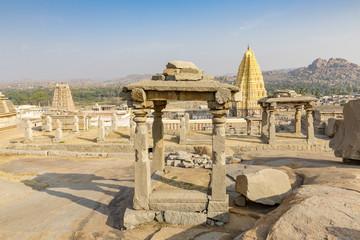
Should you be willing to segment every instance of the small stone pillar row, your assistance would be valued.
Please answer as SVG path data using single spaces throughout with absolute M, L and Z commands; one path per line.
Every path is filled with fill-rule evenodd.
M 134 175 L 135 182 L 133 204 L 133 208 L 137 210 L 149 210 L 149 199 L 151 192 L 151 181 L 150 162 L 148 156 L 148 130 L 146 124 L 146 113 L 145 109 L 139 109 L 134 111 L 135 116 L 134 121 L 136 125 L 134 138 L 135 160 L 135 177 Z
M 261 132 L 261 137 L 266 136 L 266 138 L 267 138 L 269 134 L 268 131 L 269 130 L 268 127 L 268 113 L 267 108 L 268 107 L 264 106 L 262 108 L 262 115 Z
M 296 112 L 295 110 L 295 134 L 297 135 L 301 135 L 301 113 L 302 105 L 296 105 L 295 108 Z
M 268 140 L 269 144 L 275 144 L 276 142 L 276 126 L 275 111 L 276 107 L 275 106 L 271 106 L 267 109 L 269 109 L 269 136 L 268 134 L 269 139 Z
M 306 118 L 307 136 L 307 142 L 308 144 L 312 144 L 315 143 L 314 131 L 313 116 L 312 114 L 314 109 L 312 105 L 307 105 L 306 107 L 305 105 L 306 114 Z
M 162 111 L 166 106 L 166 101 L 154 101 L 154 110 L 153 114 L 154 118 L 152 129 L 153 143 L 153 171 L 163 171 L 165 167 L 164 145 L 163 141 L 164 135 L 164 127 L 162 119 L 162 115 L 163 115 Z

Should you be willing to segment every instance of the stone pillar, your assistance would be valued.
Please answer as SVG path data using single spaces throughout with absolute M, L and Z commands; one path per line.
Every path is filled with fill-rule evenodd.
M 179 144 L 186 144 L 187 141 L 186 140 L 187 136 L 186 131 L 186 121 L 184 117 L 183 116 L 180 120 L 180 131 L 179 140 Z
M 74 116 L 73 121 L 73 127 L 72 131 L 77 133 L 78 131 L 79 133 L 79 121 L 78 116 Z
M 162 111 L 166 106 L 166 101 L 154 101 L 154 110 L 153 114 L 154 118 L 152 129 L 153 143 L 153 171 L 163 171 L 165 167 L 164 142 L 163 144 L 164 132 L 164 125 L 162 119 L 162 115 L 163 115 Z
M 268 117 L 269 119 L 267 108 L 268 107 L 264 106 L 262 108 L 262 115 L 261 132 L 261 136 L 264 137 L 268 138 L 269 133 L 268 124 Z
M 295 110 L 295 122 L 294 133 L 297 135 L 301 135 L 301 113 L 302 105 L 296 105 L 295 108 L 296 112 Z
M 104 121 L 101 117 L 101 115 L 98 120 L 98 135 L 97 142 L 104 142 L 105 140 L 105 130 Z
M 48 115 L 45 119 L 45 127 L 44 125 L 45 132 L 51 132 L 52 130 L 52 118 L 49 116 Z
M 217 201 L 226 201 L 226 186 L 225 182 L 226 174 L 225 166 L 226 162 L 225 163 L 226 158 L 225 149 L 225 124 L 226 120 L 225 116 L 228 112 L 225 110 L 216 110 L 212 111 L 213 117 L 213 124 L 212 147 L 212 164 L 213 162 L 212 171 L 212 180 L 211 178 L 212 192 L 211 199 Z
M 31 142 L 32 138 L 33 138 L 32 125 L 31 121 L 28 119 L 25 124 L 25 131 L 24 142 Z
M 62 123 L 58 118 L 56 121 L 55 139 L 55 142 L 59 142 L 63 141 L 63 134 L 62 127 Z
M 211 196 L 209 200 L 207 217 L 218 220 L 224 222 L 228 222 L 228 209 L 229 203 L 228 196 L 226 193 L 226 168 L 225 139 L 225 126 L 227 110 L 212 110 L 213 118 L 212 152 L 212 166 L 211 189 Z
M 312 144 L 315 143 L 314 131 L 313 116 L 312 114 L 314 109 L 313 106 L 309 105 L 305 107 L 306 113 L 306 119 L 307 137 L 307 142 L 308 144 Z
M 117 116 L 116 113 L 113 113 L 112 118 L 112 122 L 111 129 L 115 131 L 117 130 L 118 126 L 117 120 Z
M 88 130 L 89 128 L 89 117 L 88 116 L 84 116 L 84 130 Z
M 269 108 L 269 128 L 268 143 L 271 144 L 275 144 L 276 142 L 276 125 L 275 112 L 275 108 L 276 107 L 272 106 L 270 107 Z
M 148 156 L 148 133 L 146 123 L 146 111 L 143 109 L 133 111 L 135 115 L 134 119 L 136 126 L 134 138 L 135 160 L 135 175 L 134 177 L 135 181 L 134 192 L 133 204 L 133 208 L 137 210 L 142 210 L 140 209 L 149 210 L 149 199 L 151 192 L 151 183 L 150 162 Z
M 136 125 L 134 121 L 134 117 L 132 116 L 131 115 L 129 121 L 130 119 L 130 141 L 132 141 L 133 143 L 135 134 L 135 129 Z
M 188 112 L 187 114 L 186 112 L 184 116 L 185 118 L 185 126 L 186 132 L 187 134 L 190 130 L 190 120 Z
M 252 135 L 252 121 L 250 119 L 246 119 L 247 123 L 247 135 Z

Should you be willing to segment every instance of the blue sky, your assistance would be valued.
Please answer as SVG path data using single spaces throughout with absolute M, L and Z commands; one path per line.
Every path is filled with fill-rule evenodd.
M 63 0 L 42 1 L 20 0 L 0 0 L 0 81 L 41 80 L 67 80 L 77 78 L 86 78 L 109 79 L 125 76 L 133 73 L 137 74 L 162 72 L 167 62 L 173 60 L 191 61 L 208 74 L 236 73 L 248 43 L 253 50 L 262 70 L 268 70 L 284 68 L 306 66 L 317 58 L 342 57 L 360 65 L 360 1 L 353 0 L 331 1 L 316 0 L 312 1 L 205 1 L 200 0 L 186 1 L 145 1 L 75 0 L 71 1 Z

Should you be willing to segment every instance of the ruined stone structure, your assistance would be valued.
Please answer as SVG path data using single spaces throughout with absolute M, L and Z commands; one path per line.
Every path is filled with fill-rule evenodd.
M 0 92 L 0 131 L 3 130 L 16 127 L 17 125 L 16 111 L 11 101 L 9 100 Z
M 43 130 L 47 131 L 51 131 L 56 129 L 54 127 L 57 119 L 61 120 L 62 124 L 62 130 L 65 131 L 73 131 L 74 123 L 74 116 L 78 116 L 78 124 L 79 130 L 89 130 L 90 118 L 86 113 L 76 111 L 62 110 L 49 110 L 47 111 L 41 115 L 42 121 L 42 126 Z M 48 121 L 46 120 L 49 115 L 51 123 L 51 124 L 46 122 Z
M 172 223 L 199 224 L 205 223 L 207 217 L 227 223 L 228 215 L 228 197 L 226 193 L 225 152 L 225 118 L 231 106 L 231 101 L 241 101 L 241 94 L 238 87 L 214 81 L 212 76 L 204 76 L 203 71 L 198 69 L 193 63 L 175 61 L 169 62 L 163 74 L 154 75 L 151 80 L 146 80 L 125 86 L 121 95 L 128 101 L 128 105 L 134 109 L 134 121 L 136 125 L 134 138 L 135 158 L 135 179 L 133 207 L 139 215 L 144 209 L 164 212 L 165 220 Z M 163 172 L 165 167 L 164 150 L 164 128 L 162 118 L 162 110 L 166 107 L 167 101 L 207 101 L 213 117 L 212 156 L 212 164 L 211 192 L 209 196 L 202 192 L 181 190 L 169 192 L 153 191 L 151 184 L 152 175 Z M 148 132 L 146 121 L 148 109 L 154 109 L 153 135 L 153 159 L 151 168 L 148 153 Z M 124 225 L 127 224 L 129 214 L 125 213 Z M 179 222 L 173 221 L 175 214 Z
M 70 88 L 68 84 L 56 84 L 56 88 L 55 88 L 51 107 L 54 109 L 69 110 L 75 110 L 75 108 L 71 93 Z
M 259 100 L 259 104 L 261 104 L 262 110 L 262 122 L 261 135 L 265 142 L 271 144 L 275 144 L 280 142 L 276 139 L 276 132 L 275 111 L 278 106 L 294 106 L 296 110 L 295 113 L 295 126 L 294 133 L 300 138 L 295 141 L 301 140 L 301 111 L 304 106 L 306 113 L 306 129 L 307 135 L 303 142 L 310 144 L 315 143 L 314 131 L 313 114 L 315 104 L 319 101 L 313 97 L 297 95 L 294 90 L 279 90 L 270 97 Z M 291 140 L 287 139 L 286 142 L 291 142 Z
M 343 117 L 343 107 L 339 106 L 331 105 L 321 105 L 323 106 L 318 106 L 315 108 L 314 115 L 314 122 L 315 132 L 318 134 L 325 134 L 326 127 L 327 127 L 329 119 L 334 118 L 342 119 Z
M 262 74 L 259 65 L 256 60 L 253 52 L 248 46 L 248 49 L 245 53 L 238 70 L 236 81 L 236 84 L 240 89 L 243 95 L 243 100 L 240 102 L 234 103 L 233 110 L 233 114 L 238 117 L 245 117 L 252 116 L 254 113 L 261 114 L 261 108 L 257 101 L 266 97 L 267 95 L 265 88 Z

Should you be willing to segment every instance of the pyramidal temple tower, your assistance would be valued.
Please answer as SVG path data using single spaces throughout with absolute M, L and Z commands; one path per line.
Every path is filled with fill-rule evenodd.
M 238 70 L 236 81 L 236 85 L 241 89 L 243 98 L 241 102 L 236 103 L 234 115 L 238 117 L 244 117 L 251 116 L 255 114 L 260 114 L 261 110 L 258 100 L 266 97 L 267 95 L 264 85 L 263 77 L 258 63 L 254 56 L 254 52 L 248 47 L 248 48 L 244 55 Z
M 56 84 L 53 97 L 52 105 L 51 107 L 56 109 L 67 110 L 75 110 L 75 108 L 71 93 L 70 88 L 68 84 Z

